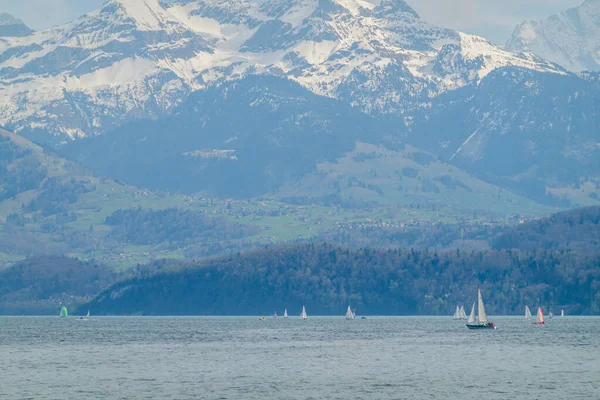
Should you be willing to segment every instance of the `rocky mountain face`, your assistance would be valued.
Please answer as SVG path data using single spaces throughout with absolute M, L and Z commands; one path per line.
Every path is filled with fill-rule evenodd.
M 532 52 L 543 58 L 557 63 L 570 70 L 575 72 L 600 70 L 600 0 L 585 0 L 581 6 L 563 12 L 540 21 L 525 21 L 518 26 L 506 45 L 506 49 L 513 51 L 523 51 Z
M 486 180 L 518 191 L 540 202 L 557 202 L 547 190 L 552 187 L 580 186 L 588 181 L 595 190 L 599 183 L 597 177 L 600 170 L 600 93 L 597 74 L 562 76 L 517 68 L 510 68 L 492 72 L 477 85 L 471 85 L 460 90 L 442 95 L 433 102 L 431 111 L 423 112 L 415 118 L 415 126 L 409 136 L 409 140 L 424 148 Z
M 424 106 L 441 93 L 479 81 L 492 71 L 507 65 L 560 74 L 564 73 L 560 68 L 530 54 L 511 53 L 498 48 L 482 38 L 432 26 L 424 22 L 403 0 L 185 0 L 164 4 L 156 0 L 109 0 L 102 8 L 66 25 L 20 37 L 4 39 L 0 44 L 0 124 L 14 131 L 31 135 L 35 132 L 73 138 L 100 134 L 136 118 L 159 118 L 169 114 L 193 91 L 250 74 L 268 74 L 294 80 L 314 93 L 338 99 L 372 114 L 404 114 Z
M 73 141 L 59 148 L 61 153 L 105 176 L 111 176 L 136 185 L 157 190 L 190 193 L 206 192 L 212 196 L 247 198 L 277 191 L 282 184 L 295 181 L 315 169 L 316 163 L 335 160 L 339 156 L 354 149 L 356 141 L 367 137 L 377 144 L 393 129 L 390 125 L 362 113 L 339 101 L 314 94 L 297 83 L 285 79 L 263 75 L 247 77 L 195 92 L 171 116 L 155 121 L 149 119 L 131 122 L 118 129 L 96 137 Z

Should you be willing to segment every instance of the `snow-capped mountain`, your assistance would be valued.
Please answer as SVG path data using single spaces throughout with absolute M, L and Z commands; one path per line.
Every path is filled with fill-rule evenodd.
M 541 21 L 527 21 L 520 24 L 516 29 L 506 45 L 507 49 L 513 51 L 523 51 L 532 52 L 546 59 L 557 63 L 574 72 L 580 72 L 585 70 L 594 71 L 600 71 L 600 0 L 586 0 L 582 5 L 550 17 Z
M 21 37 L 3 38 L 0 42 L 0 124 L 18 132 L 47 132 L 59 136 L 80 137 L 98 134 L 114 128 L 131 119 L 168 115 L 193 91 L 224 81 L 252 74 L 269 74 L 294 80 L 314 93 L 338 99 L 371 113 L 403 113 L 424 106 L 435 96 L 480 80 L 497 68 L 511 66 L 564 75 L 564 70 L 533 55 L 504 51 L 482 38 L 436 27 L 426 23 L 402 0 L 185 0 L 164 4 L 156 0 L 108 0 L 101 9 L 68 24 Z
M 7 37 L 20 37 L 30 35 L 34 31 L 26 25 L 25 25 L 23 21 L 15 18 L 11 15 L 6 13 L 0 13 L 0 38 Z

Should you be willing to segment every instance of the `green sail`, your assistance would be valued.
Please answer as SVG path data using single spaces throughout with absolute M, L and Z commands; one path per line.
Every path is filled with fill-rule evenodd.
M 60 314 L 61 317 L 66 317 L 68 316 L 68 312 L 66 307 L 64 306 L 62 306 Z

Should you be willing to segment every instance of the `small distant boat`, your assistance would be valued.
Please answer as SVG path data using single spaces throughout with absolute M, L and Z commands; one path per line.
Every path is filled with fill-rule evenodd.
M 346 320 L 353 320 L 355 319 L 355 315 L 352 311 L 350 306 L 348 306 L 347 311 L 345 316 Z
M 460 309 L 460 315 L 462 320 L 463 318 L 463 320 L 467 319 L 467 318 L 464 307 L 465 306 L 461 306 Z
M 287 309 L 286 307 L 284 310 L 283 318 L 288 318 Z
M 79 320 L 86 320 L 90 317 L 90 313 L 88 309 L 87 315 L 84 317 L 83 316 L 79 318 L 81 319 Z
M 458 305 L 457 304 L 455 311 L 453 315 L 453 320 L 461 320 L 462 318 L 461 314 L 460 313 L 460 309 Z
M 66 307 L 62 305 L 60 313 L 60 317 L 68 317 L 68 312 Z
M 261 317 L 260 316 L 259 321 L 264 321 L 267 319 L 265 317 Z
M 537 317 L 536 318 L 536 322 L 533 322 L 533 324 L 538 325 L 545 325 L 545 322 L 543 312 L 541 307 L 538 307 Z
M 564 311 L 564 309 L 562 309 L 561 312 L 561 317 L 564 317 L 565 316 Z
M 478 289 L 478 298 L 477 302 L 478 304 L 478 308 L 477 317 L 475 314 L 475 303 L 473 305 L 469 319 L 466 325 L 469 329 L 497 329 L 496 325 L 492 322 L 489 321 L 486 313 L 480 289 Z
M 278 317 L 277 313 L 275 310 L 273 317 L 274 319 Z
M 553 318 L 553 314 L 552 309 L 551 307 L 549 311 L 548 317 L 551 319 Z
M 305 306 L 303 306 L 301 315 L 300 316 L 303 320 L 307 320 L 308 319 L 306 311 Z
M 531 318 L 531 313 L 529 308 L 526 304 L 525 311 L 525 319 L 530 320 Z

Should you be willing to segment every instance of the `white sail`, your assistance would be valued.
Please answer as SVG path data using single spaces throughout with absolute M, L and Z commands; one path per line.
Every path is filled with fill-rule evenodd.
M 466 313 L 463 305 L 462 307 L 461 305 L 460 310 L 460 317 L 461 319 L 465 319 L 467 318 Z
M 347 311 L 345 316 L 346 318 L 346 320 L 353 320 L 355 317 L 353 312 L 352 311 L 350 306 L 348 306 Z
M 283 318 L 288 318 L 287 309 L 286 307 L 284 310 Z
M 481 323 L 488 323 L 488 320 L 483 301 L 480 289 L 478 289 L 478 321 Z
M 273 318 L 277 318 L 278 316 L 276 311 L 275 310 L 273 317 Z
M 303 320 L 307 320 L 307 315 L 306 310 L 304 305 L 302 309 L 301 317 Z
M 531 319 L 531 313 L 529 308 L 526 304 L 525 311 L 525 317 L 527 320 Z
M 476 322 L 475 311 L 475 304 L 474 302 L 472 308 L 468 321 L 468 323 L 471 324 L 475 322 Z
M 544 316 L 541 307 L 538 307 L 537 318 L 537 323 L 544 323 Z
M 565 316 L 564 311 L 565 310 L 561 310 L 561 317 L 564 317 Z
M 453 319 L 460 319 L 460 310 L 458 305 L 457 304 L 453 317 Z
M 86 317 L 89 318 L 90 316 L 90 311 L 88 310 Z

